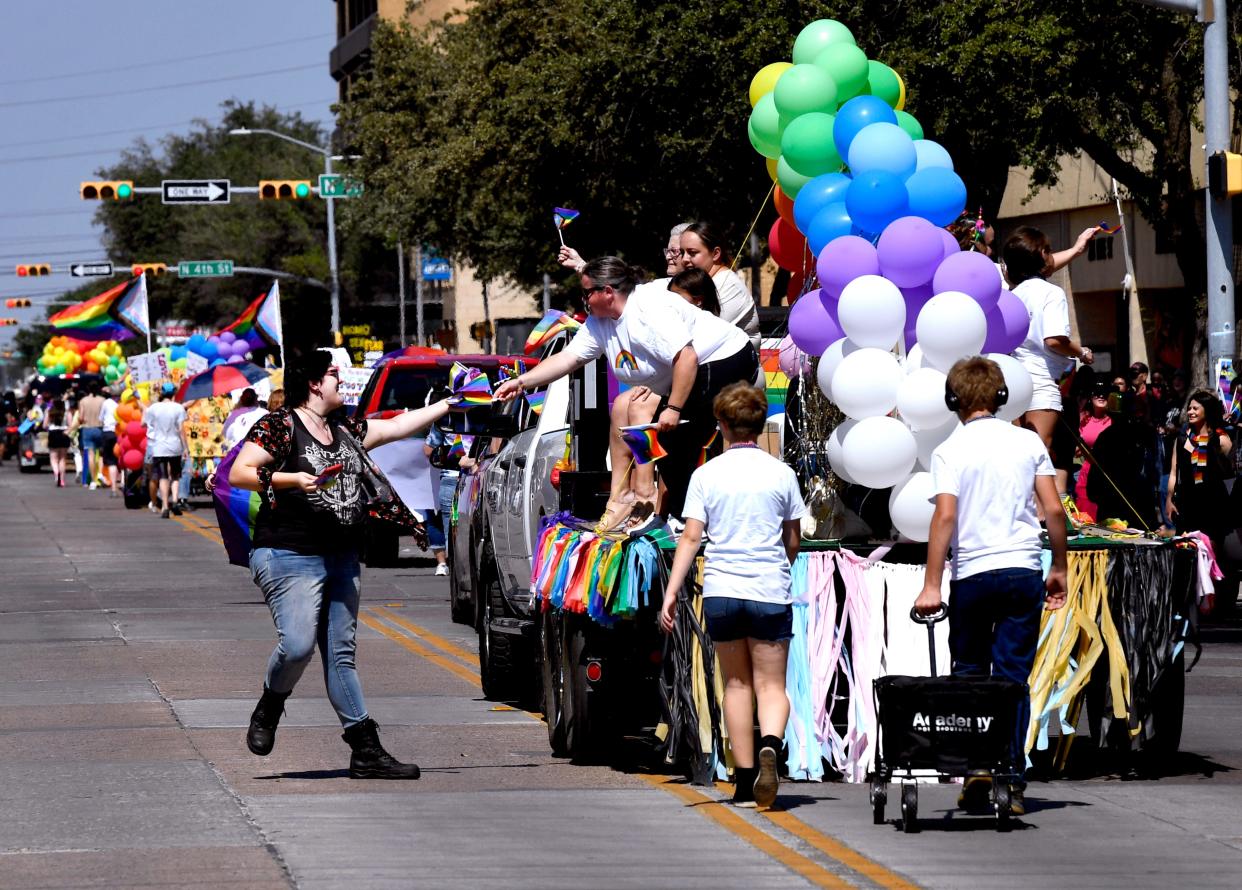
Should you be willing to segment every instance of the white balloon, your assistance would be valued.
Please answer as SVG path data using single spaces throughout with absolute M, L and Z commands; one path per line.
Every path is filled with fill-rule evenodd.
M 919 465 L 926 469 L 930 469 L 931 455 L 935 448 L 944 441 L 961 426 L 960 421 L 954 416 L 943 426 L 927 430 L 920 430 L 913 433 L 917 447 L 917 457 Z
M 881 349 L 868 347 L 860 349 L 844 357 L 834 372 L 831 383 L 832 399 L 849 418 L 860 419 L 888 415 L 896 405 L 899 386 L 904 376 L 899 363 L 894 355 Z
M 921 347 L 917 342 L 907 350 L 903 366 L 906 373 L 910 374 L 919 369 L 927 366 L 924 361 L 924 355 Z
M 990 353 L 986 357 L 999 365 L 1004 376 L 1009 394 L 1008 400 L 997 412 L 997 418 L 1011 422 L 1017 419 L 1029 408 L 1033 395 L 1033 382 L 1028 371 L 1015 359 L 1010 354 Z
M 898 387 L 897 408 L 903 420 L 914 430 L 928 429 L 943 426 L 953 415 L 945 403 L 945 374 L 932 368 L 921 368 L 908 374 Z
M 929 529 L 934 510 L 932 477 L 929 472 L 922 471 L 914 473 L 894 486 L 889 498 L 889 513 L 893 525 L 899 533 L 914 541 L 925 542 L 929 540 Z
M 858 421 L 847 418 L 835 428 L 829 437 L 826 448 L 826 455 L 834 473 L 848 484 L 857 484 L 846 468 L 843 453 L 843 447 L 844 437 L 857 425 Z
M 858 351 L 859 347 L 847 338 L 841 338 L 830 345 L 823 353 L 817 368 L 817 381 L 820 388 L 826 397 L 833 399 L 831 384 L 836 369 L 840 364 L 844 356 Z
M 922 347 L 925 363 L 947 373 L 955 361 L 965 356 L 979 354 L 987 335 L 987 321 L 979 303 L 963 292 L 946 291 L 931 298 L 921 310 L 916 323 L 917 344 Z
M 890 349 L 903 333 L 906 319 L 905 299 L 897 285 L 879 275 L 862 275 L 849 282 L 842 291 L 838 303 L 838 318 L 841 328 L 852 341 L 860 346 Z
M 912 432 L 896 418 L 880 416 L 863 419 L 844 437 L 842 452 L 848 472 L 859 484 L 875 489 L 887 488 L 894 485 L 908 475 L 913 468 L 917 457 L 917 447 Z

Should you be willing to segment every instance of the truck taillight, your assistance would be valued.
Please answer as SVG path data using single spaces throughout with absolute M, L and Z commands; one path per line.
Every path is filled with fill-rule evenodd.
M 34 456 L 34 452 L 28 448 L 25 453 L 25 457 L 28 459 L 32 459 Z
M 561 468 L 555 465 L 550 474 L 550 482 L 554 489 L 559 490 L 561 472 Z

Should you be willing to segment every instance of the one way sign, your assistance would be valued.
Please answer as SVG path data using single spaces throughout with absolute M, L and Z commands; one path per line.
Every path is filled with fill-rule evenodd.
M 162 185 L 162 203 L 167 204 L 195 203 L 200 204 L 226 204 L 230 202 L 230 180 L 163 180 Z
M 101 262 L 99 263 L 78 263 L 70 265 L 70 272 L 72 277 L 107 277 L 113 275 L 113 264 L 110 262 Z

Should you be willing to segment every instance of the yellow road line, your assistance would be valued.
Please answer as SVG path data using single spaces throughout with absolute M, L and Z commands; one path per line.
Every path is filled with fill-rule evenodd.
M 650 784 L 673 795 L 719 825 L 817 886 L 825 888 L 848 888 L 853 886 L 815 861 L 785 846 L 777 839 L 755 827 L 724 803 L 701 793 L 669 777 L 642 774 L 640 777 Z
M 196 515 L 192 513 L 185 513 L 182 517 L 205 529 L 213 531 L 217 531 L 218 527 L 216 524 L 207 522 Z
M 366 613 L 359 613 L 359 622 L 391 639 L 410 651 L 425 658 L 434 664 L 452 673 L 476 687 L 482 688 L 476 672 L 432 650 L 404 634 L 392 629 Z
M 183 517 L 169 516 L 173 521 L 186 530 L 197 534 L 221 546 L 222 542 L 218 534 L 209 533 L 206 529 L 187 521 Z
M 478 655 L 473 653 L 427 629 L 415 624 L 383 607 L 372 607 L 371 611 L 380 615 L 386 620 L 399 625 L 439 649 L 469 664 L 478 665 Z

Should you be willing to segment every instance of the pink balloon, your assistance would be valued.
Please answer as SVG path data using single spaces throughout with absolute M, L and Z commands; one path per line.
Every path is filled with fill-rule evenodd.
M 845 286 L 859 276 L 880 274 L 880 266 L 876 248 L 867 240 L 854 235 L 845 235 L 833 239 L 820 253 L 816 268 L 820 287 L 826 298 L 836 301 Z
M 811 355 L 819 355 L 832 343 L 844 337 L 844 333 L 828 309 L 826 300 L 822 299 L 820 291 L 816 290 L 808 293 L 799 299 L 790 310 L 789 319 L 789 335 L 793 341 L 802 351 Z
M 1002 280 L 997 266 L 984 254 L 972 251 L 958 253 L 943 260 L 935 272 L 933 282 L 934 292 L 957 291 L 964 292 L 977 301 L 986 313 L 995 306 L 1002 289 Z
M 778 364 L 781 371 L 790 379 L 795 379 L 799 377 L 809 369 L 808 356 L 800 350 L 788 335 L 780 341 L 777 349 L 778 353 Z
M 982 351 L 986 353 L 1010 353 L 1026 339 L 1030 326 L 1030 316 L 1023 302 L 1009 290 L 1002 290 L 995 307 L 985 314 L 988 332 Z

